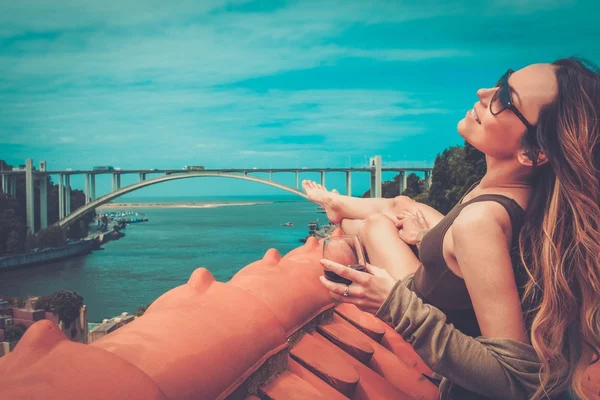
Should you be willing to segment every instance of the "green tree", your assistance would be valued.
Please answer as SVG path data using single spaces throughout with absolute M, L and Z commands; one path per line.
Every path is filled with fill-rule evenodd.
M 143 306 L 138 307 L 138 308 L 134 314 L 136 316 L 142 316 L 150 306 L 153 303 L 151 302 Z
M 8 300 L 7 300 L 10 307 L 23 308 L 25 305 L 26 300 L 22 298 L 16 297 L 9 297 Z
M 49 296 L 42 296 L 37 303 L 37 308 L 40 308 L 58 315 L 60 321 L 62 321 L 65 327 L 68 327 L 79 315 L 80 310 L 83 305 L 83 297 L 76 292 L 71 290 L 60 290 Z
M 6 254 L 16 254 L 22 252 L 24 244 L 23 236 L 25 238 L 25 234 L 20 233 L 16 230 L 10 231 L 10 233 L 6 241 L 5 250 L 6 248 Z
M 437 156 L 433 170 L 433 174 L 432 178 L 433 182 L 429 192 L 428 204 L 445 214 L 451 210 L 460 200 L 472 185 L 483 177 L 486 171 L 485 156 L 465 141 L 465 147 L 454 146 L 447 149 Z
M 428 204 L 445 215 L 460 200 L 461 192 L 464 185 L 466 170 L 466 166 L 464 160 L 464 148 L 455 146 L 447 149 L 437 156 L 432 173 L 432 184 L 429 193 L 428 200 Z
M 0 256 L 6 254 L 17 253 L 22 251 L 23 245 L 26 235 L 27 230 L 25 220 L 22 214 L 21 208 L 17 200 L 6 194 L 0 192 Z
M 56 247 L 60 247 L 66 243 L 66 238 L 64 230 L 60 227 L 56 225 L 52 225 L 39 231 L 36 235 L 37 239 L 38 247 L 43 248 Z
M 468 167 L 466 181 L 465 185 L 467 189 L 476 182 L 480 180 L 485 174 L 487 169 L 486 164 L 485 158 L 485 154 L 475 148 L 467 142 L 465 140 L 465 161 Z
M 425 185 L 424 180 L 420 179 L 415 173 L 412 173 L 407 176 L 406 183 L 406 187 L 402 194 L 403 195 L 413 198 L 425 191 Z

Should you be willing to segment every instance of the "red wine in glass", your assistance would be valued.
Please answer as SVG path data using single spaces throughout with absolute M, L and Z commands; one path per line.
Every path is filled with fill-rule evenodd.
M 366 267 L 365 259 L 362 245 L 357 235 L 342 235 L 344 236 L 329 237 L 324 240 L 323 247 L 323 258 L 349 267 L 358 271 L 364 271 Z M 352 284 L 352 281 L 340 276 L 333 272 L 325 269 L 324 274 L 327 279 L 331 281 L 348 285 Z

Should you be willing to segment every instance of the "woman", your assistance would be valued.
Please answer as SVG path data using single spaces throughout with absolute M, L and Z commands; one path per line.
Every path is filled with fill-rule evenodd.
M 364 274 L 323 259 L 324 267 L 353 281 L 351 287 L 321 279 L 334 298 L 356 304 L 391 324 L 407 339 L 430 367 L 444 378 L 440 386 L 441 398 L 465 399 L 485 397 L 513 399 L 559 397 L 569 385 L 574 394 L 583 398 L 581 379 L 586 368 L 597 359 L 600 346 L 600 182 L 600 74 L 576 59 L 564 59 L 551 64 L 536 64 L 503 76 L 495 87 L 478 91 L 479 100 L 458 125 L 458 132 L 473 146 L 486 154 L 487 172 L 483 178 L 446 217 L 425 206 L 402 197 L 394 199 L 355 199 L 328 192 L 310 181 L 303 184 L 310 198 L 322 205 L 334 222 L 340 222 L 345 233 L 359 233 L 372 263 Z M 417 243 L 416 227 L 433 228 L 422 237 L 419 261 L 401 238 Z

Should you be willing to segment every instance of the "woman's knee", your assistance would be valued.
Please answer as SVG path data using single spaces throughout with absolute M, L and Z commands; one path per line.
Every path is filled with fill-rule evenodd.
M 377 232 L 381 232 L 385 230 L 396 229 L 395 225 L 389 218 L 382 214 L 373 214 L 364 220 L 359 232 L 361 239 L 369 238 L 372 234 Z
M 414 200 L 407 196 L 399 195 L 401 196 L 396 196 L 393 200 L 393 209 L 396 211 L 400 212 L 404 210 L 411 209 L 413 208 L 416 202 Z

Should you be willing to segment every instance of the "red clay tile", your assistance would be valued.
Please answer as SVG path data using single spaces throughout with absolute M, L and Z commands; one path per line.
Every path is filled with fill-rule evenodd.
M 420 372 L 431 377 L 434 373 L 424 362 L 411 345 L 407 342 L 392 328 L 386 324 L 384 324 L 386 333 L 382 339 L 381 344 L 383 346 L 396 355 L 396 356 L 407 364 L 416 368 Z
M 136 399 L 166 400 L 167 398 L 155 382 L 142 371 L 123 359 L 109 352 L 79 343 L 69 341 L 64 334 L 52 321 L 42 320 L 37 322 L 28 329 L 12 353 L 0 358 L 0 396 L 4 399 L 85 399 L 89 398 L 127 400 Z
M 336 306 L 336 312 L 345 319 L 360 330 L 373 339 L 380 342 L 385 333 L 385 323 L 372 315 L 361 311 L 354 305 L 345 303 L 341 303 Z
M 373 348 L 366 339 L 365 335 L 351 326 L 347 326 L 335 320 L 328 323 L 322 324 L 317 327 L 317 331 L 343 350 L 364 364 L 368 363 L 374 352 Z
M 345 304 L 338 305 L 332 319 L 330 309 L 333 305 L 328 292 L 317 279 L 324 272 L 318 262 L 322 252 L 320 243 L 311 237 L 305 245 L 292 251 L 282 258 L 276 250 L 270 249 L 261 260 L 244 268 L 227 284 L 216 282 L 207 269 L 197 269 L 186 284 L 169 291 L 156 300 L 141 318 L 87 346 L 69 341 L 50 320 L 39 321 L 31 327 L 13 352 L 0 359 L 0 384 L 2 396 L 58 399 L 95 397 L 122 399 L 222 399 L 232 394 L 237 398 L 257 400 L 256 389 L 263 398 L 324 398 L 337 400 L 345 398 L 335 387 L 354 400 L 405 399 L 435 399 L 438 389 L 419 373 L 431 373 L 409 344 L 391 328 L 371 315 Z M 583 384 L 590 398 L 600 398 L 600 364 L 588 368 Z M 315 323 L 320 324 L 312 334 L 289 337 L 300 329 L 313 331 Z
M 353 394 L 349 397 L 354 400 L 371 400 L 375 399 L 380 400 L 392 399 L 403 400 L 411 400 L 412 398 L 407 394 L 357 360 L 352 357 L 336 346 L 319 333 L 315 332 L 311 334 L 318 342 L 324 345 L 324 349 L 328 349 L 332 353 L 342 359 L 344 364 L 355 368 L 359 375 L 360 379 Z M 321 358 L 329 357 L 329 354 L 322 353 Z
M 295 374 L 312 385 L 330 400 L 347 400 L 348 398 L 336 390 L 331 386 L 327 384 L 317 376 L 297 362 L 290 357 L 288 360 L 287 366 L 289 371 Z
M 318 277 L 324 272 L 315 260 L 321 253 L 319 242 L 313 246 L 312 242 L 295 250 L 296 257 L 300 257 L 304 260 L 314 260 L 310 263 L 300 263 L 292 261 L 293 257 L 288 254 L 273 264 L 278 258 L 272 249 L 267 252 L 263 260 L 253 263 L 241 270 L 230 280 L 229 284 L 239 287 L 251 293 L 265 303 L 279 319 L 287 336 L 289 336 L 305 325 L 324 311 L 333 307 L 332 301 L 328 291 L 321 285 Z
M 348 364 L 333 351 L 330 346 L 324 345 L 309 334 L 305 334 L 290 351 L 291 357 L 296 361 L 319 377 L 327 383 L 346 396 L 351 397 L 358 382 L 359 378 L 357 371 L 352 366 Z
M 261 400 L 260 397 L 254 395 L 250 395 L 246 397 L 245 396 L 245 400 Z
M 438 387 L 431 382 L 420 373 L 416 368 L 408 365 L 387 349 L 366 335 L 356 330 L 358 334 L 363 335 L 364 339 L 367 340 L 374 350 L 373 356 L 366 365 L 371 369 L 389 381 L 404 392 L 416 399 L 437 399 L 438 395 Z M 347 324 L 348 327 L 353 327 L 338 315 L 334 315 L 334 320 L 341 324 Z M 394 332 L 392 334 L 398 334 Z
M 189 283 L 175 288 L 157 299 L 142 317 L 89 345 L 109 351 L 145 371 L 161 388 L 168 397 L 174 399 L 213 399 L 225 397 L 233 391 L 271 356 L 287 347 L 287 340 L 278 320 L 264 303 L 248 292 L 232 285 L 215 282 L 206 270 L 198 269 L 192 276 Z
M 296 375 L 286 370 L 273 381 L 266 385 L 260 388 L 261 395 L 265 396 L 267 399 L 278 400 L 303 400 L 307 399 L 322 400 L 328 400 L 328 398 L 309 383 Z

